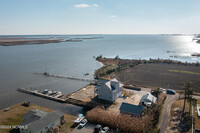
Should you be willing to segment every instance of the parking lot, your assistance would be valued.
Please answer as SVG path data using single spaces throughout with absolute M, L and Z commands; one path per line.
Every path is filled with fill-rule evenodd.
M 74 129 L 72 132 L 73 133 L 94 133 L 94 128 L 97 126 L 94 124 L 88 123 L 82 128 L 79 126 L 78 126 L 75 128 Z M 113 133 L 113 130 L 110 129 L 107 133 Z
M 79 127 L 81 126 L 77 126 L 72 132 L 73 133 L 93 133 L 94 131 L 94 129 L 96 125 L 89 123 L 88 123 L 82 128 Z

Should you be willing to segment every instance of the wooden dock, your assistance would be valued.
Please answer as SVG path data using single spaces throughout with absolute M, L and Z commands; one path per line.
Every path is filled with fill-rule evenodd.
M 49 74 L 48 72 L 48 74 L 40 73 L 33 73 L 35 74 L 42 75 L 48 77 L 52 77 L 61 78 L 74 80 L 85 81 L 89 82 L 93 82 L 96 80 L 84 78 L 73 77 L 60 75 Z
M 38 96 L 44 98 L 55 101 L 63 103 L 73 104 L 74 105 L 83 107 L 87 109 L 91 109 L 99 105 L 92 103 L 90 103 L 83 101 L 71 98 L 66 97 L 65 99 L 60 98 L 51 96 L 47 94 L 42 94 L 44 93 L 37 91 L 39 90 L 32 90 L 24 88 L 17 88 L 17 92 L 18 91 L 29 94 Z
M 21 92 L 30 94 L 42 97 L 48 99 L 60 102 L 65 103 L 66 103 L 67 98 L 65 99 L 60 98 L 48 95 L 49 94 L 44 94 L 40 92 L 37 90 L 31 90 L 24 88 L 16 88 L 18 89 L 16 90 Z

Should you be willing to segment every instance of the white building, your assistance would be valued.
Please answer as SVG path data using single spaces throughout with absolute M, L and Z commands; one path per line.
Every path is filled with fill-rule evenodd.
M 150 93 L 149 92 L 141 98 L 140 102 L 142 105 L 151 106 L 151 104 L 156 102 L 157 98 Z
M 120 88 L 124 85 L 120 83 L 119 82 L 117 79 L 113 79 L 110 81 L 108 81 L 100 86 L 98 89 L 97 94 L 98 92 L 98 98 L 101 99 L 108 101 L 114 102 L 112 101 L 114 101 L 120 97 L 122 93 L 122 89 Z

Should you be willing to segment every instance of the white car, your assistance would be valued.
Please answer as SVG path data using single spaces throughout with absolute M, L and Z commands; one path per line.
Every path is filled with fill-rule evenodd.
M 75 121 L 75 123 L 80 123 L 84 118 L 83 114 L 79 114 L 79 116 Z
M 162 88 L 160 88 L 160 92 L 161 90 L 164 94 L 166 91 L 166 90 Z
M 109 127 L 104 127 L 101 131 L 101 133 L 107 133 L 109 131 Z
M 80 123 L 80 127 L 84 127 L 87 123 L 88 122 L 87 119 L 83 119 Z

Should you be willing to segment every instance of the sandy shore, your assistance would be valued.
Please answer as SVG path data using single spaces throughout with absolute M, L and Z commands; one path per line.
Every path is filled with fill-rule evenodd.
M 96 61 L 102 66 L 103 66 L 105 65 L 101 62 L 97 60 Z

